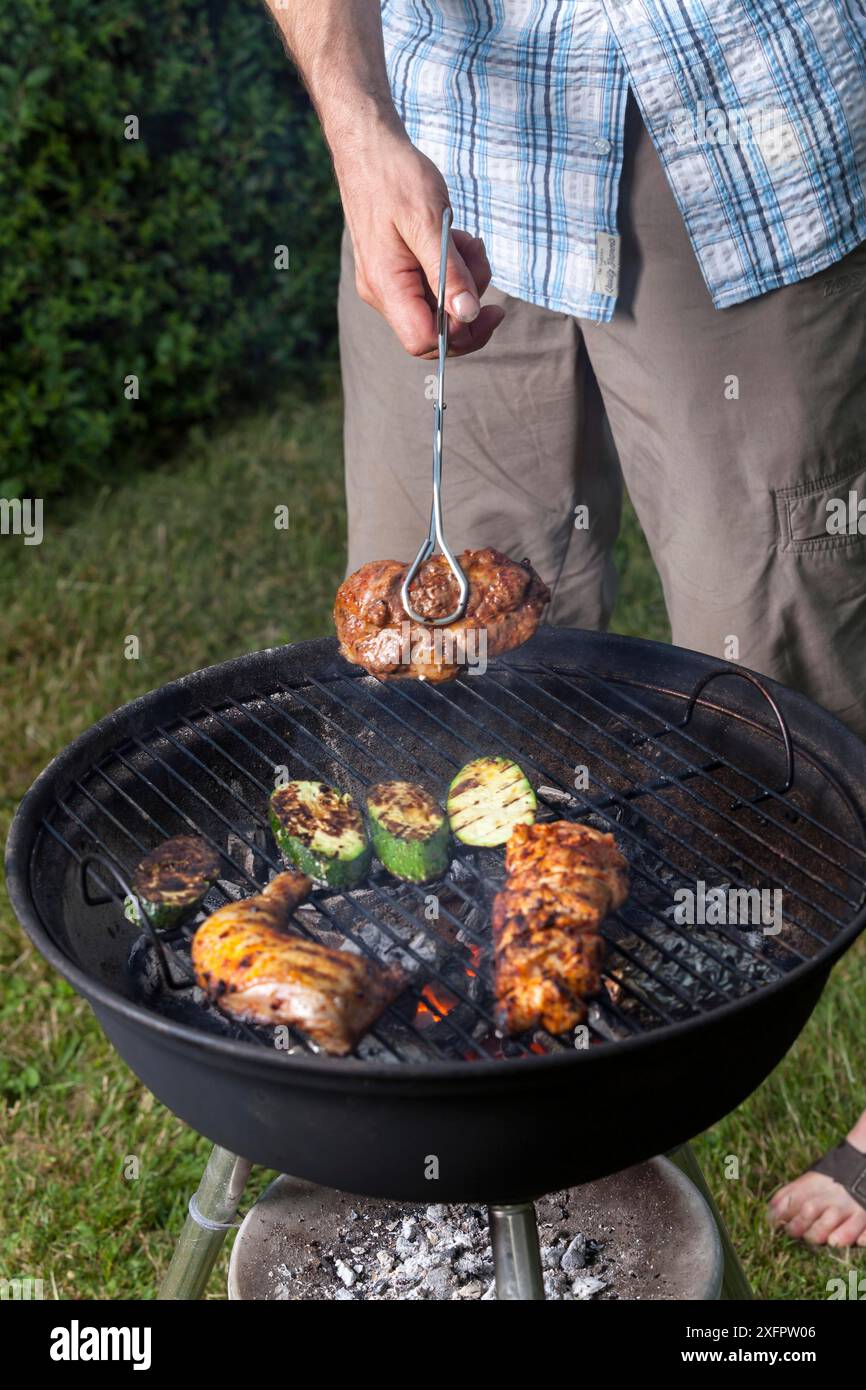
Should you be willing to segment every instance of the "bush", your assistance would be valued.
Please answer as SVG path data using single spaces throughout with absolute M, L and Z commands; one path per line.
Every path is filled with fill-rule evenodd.
M 314 380 L 333 346 L 340 215 L 327 149 L 300 83 L 260 0 L 68 0 L 13 0 L 0 13 L 0 100 L 4 114 L 0 148 L 0 247 L 4 268 L 0 293 L 3 352 L 0 361 L 0 495 L 48 495 L 86 478 L 109 478 L 131 462 L 157 457 L 182 427 L 212 416 L 230 400 L 261 398 L 289 381 Z M 289 248 L 289 270 L 275 268 L 275 246 Z M 130 375 L 139 377 L 139 400 L 125 398 Z M 126 138 L 128 116 L 139 117 L 139 139 Z

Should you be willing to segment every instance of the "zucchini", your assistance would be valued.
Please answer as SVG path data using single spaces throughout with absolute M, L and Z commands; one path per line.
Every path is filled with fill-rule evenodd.
M 430 793 L 416 784 L 406 781 L 390 781 L 375 785 L 368 793 L 367 805 L 373 849 L 383 866 L 396 877 L 407 882 L 422 883 L 440 877 L 448 867 L 450 832 L 447 817 Z
M 132 893 L 124 900 L 124 916 L 138 927 L 145 927 L 145 921 L 139 909 L 139 901 L 154 928 L 165 929 L 172 927 L 198 906 L 219 875 L 220 857 L 204 840 L 194 836 L 181 836 L 166 840 L 142 859 L 131 880 Z
M 270 821 L 276 843 L 284 859 L 318 882 L 334 888 L 342 888 L 354 884 L 367 873 L 372 859 L 372 853 L 362 817 L 350 796 L 324 783 L 313 781 L 293 781 L 274 790 L 270 799 Z
M 474 846 L 489 847 L 505 844 L 517 824 L 533 824 L 537 806 L 535 794 L 522 769 L 515 763 L 504 757 L 481 757 L 465 765 L 451 782 L 447 800 L 447 810 L 454 836 L 462 843 Z

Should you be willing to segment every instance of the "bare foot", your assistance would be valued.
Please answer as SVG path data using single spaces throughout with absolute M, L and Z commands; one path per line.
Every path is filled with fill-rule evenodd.
M 866 1208 L 835 1180 L 825 1174 L 808 1171 L 779 1190 L 770 1200 L 768 1214 L 770 1222 L 785 1229 L 788 1234 L 817 1246 L 825 1245 L 836 1248 L 866 1247 Z M 849 1143 L 861 1152 L 866 1153 L 866 1111 L 847 1136 Z

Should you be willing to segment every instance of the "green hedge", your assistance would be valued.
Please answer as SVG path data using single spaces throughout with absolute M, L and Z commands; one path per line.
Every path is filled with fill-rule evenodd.
M 340 215 L 330 162 L 309 102 L 263 5 L 251 0 L 13 0 L 0 10 L 0 330 L 0 496 L 68 491 L 83 478 L 110 479 L 119 469 L 166 452 L 182 429 L 244 399 L 260 398 L 291 381 L 314 380 L 333 346 Z M 140 379 L 140 399 L 126 400 L 124 382 L 132 374 Z M 275 269 L 274 247 L 289 247 L 289 270 Z M 139 116 L 140 139 L 125 139 L 125 119 Z

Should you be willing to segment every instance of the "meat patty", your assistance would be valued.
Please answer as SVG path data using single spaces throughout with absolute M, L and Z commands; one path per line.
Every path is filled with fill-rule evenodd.
M 554 1034 L 565 1033 L 586 1017 L 585 999 L 599 991 L 604 954 L 600 925 L 607 913 L 622 905 L 629 891 L 626 861 L 617 848 L 612 835 L 566 821 L 516 826 L 506 847 L 506 886 L 494 896 L 492 919 L 498 1023 L 511 1035 L 539 1026 Z
M 519 646 L 534 634 L 551 593 L 527 560 L 517 563 L 498 550 L 488 547 L 461 553 L 457 559 L 470 585 L 466 614 L 457 622 L 438 628 L 409 620 L 401 601 L 401 589 L 410 565 L 393 560 L 369 562 L 346 579 L 338 590 L 333 615 L 343 657 L 382 678 L 414 677 L 439 682 L 454 678 L 462 668 Z M 455 608 L 458 598 L 458 585 L 444 555 L 434 555 L 421 568 L 410 589 L 414 610 L 428 620 L 445 616 Z

